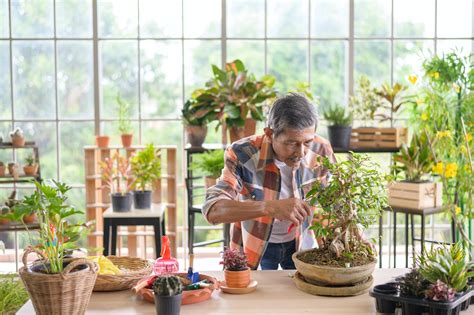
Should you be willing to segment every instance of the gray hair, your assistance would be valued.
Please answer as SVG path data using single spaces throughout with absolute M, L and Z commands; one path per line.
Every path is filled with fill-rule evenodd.
M 268 115 L 267 126 L 273 130 L 275 137 L 276 137 L 285 131 L 285 129 L 301 130 L 314 126 L 317 128 L 318 122 L 318 115 L 315 106 L 307 98 L 300 94 L 294 93 L 289 93 L 288 95 L 280 97 L 273 103 Z

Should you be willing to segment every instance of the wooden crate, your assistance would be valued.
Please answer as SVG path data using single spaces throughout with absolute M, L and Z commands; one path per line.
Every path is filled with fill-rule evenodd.
M 420 210 L 422 209 L 433 208 L 442 206 L 442 183 L 436 183 L 432 182 L 420 183 L 398 182 L 393 182 L 389 185 L 388 194 L 388 202 L 390 206 L 403 208 Z
M 369 128 L 365 127 L 363 128 L 353 128 L 351 133 L 350 148 L 399 148 L 403 143 L 407 143 L 407 128 Z

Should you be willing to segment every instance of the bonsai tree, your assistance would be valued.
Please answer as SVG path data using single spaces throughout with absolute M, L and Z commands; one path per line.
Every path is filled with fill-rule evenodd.
M 130 105 L 121 98 L 119 93 L 116 98 L 117 105 L 118 119 L 119 117 L 118 124 L 118 131 L 120 132 L 123 146 L 125 147 L 129 147 L 131 146 L 133 134 L 132 133 L 132 126 L 130 118 Z
M 363 265 L 374 261 L 374 253 L 369 243 L 362 238 L 362 232 L 375 222 L 380 215 L 382 209 L 387 206 L 386 188 L 385 183 L 389 175 L 382 175 L 377 169 L 376 164 L 372 163 L 367 155 L 352 154 L 351 158 L 345 161 L 333 163 L 326 157 L 319 157 L 320 165 L 328 170 L 331 176 L 326 186 L 321 182 L 316 182 L 306 196 L 312 206 L 319 204 L 318 211 L 319 218 L 312 227 L 317 237 L 321 239 L 321 248 L 316 250 L 316 255 L 320 256 L 321 263 L 335 266 L 343 266 L 347 263 L 354 265 Z
M 226 287 L 237 288 L 244 288 L 248 286 L 250 282 L 250 269 L 247 265 L 247 258 L 245 253 L 241 252 L 236 249 L 232 249 L 226 247 L 222 253 L 222 260 L 220 263 L 224 268 L 224 274 L 226 282 Z

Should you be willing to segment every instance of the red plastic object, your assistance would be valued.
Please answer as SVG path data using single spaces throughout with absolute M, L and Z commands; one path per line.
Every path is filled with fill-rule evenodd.
M 175 273 L 179 271 L 179 264 L 176 259 L 171 257 L 170 248 L 170 244 L 169 240 L 167 236 L 162 236 L 162 243 L 161 256 L 155 262 L 153 268 L 153 273 L 156 275 Z

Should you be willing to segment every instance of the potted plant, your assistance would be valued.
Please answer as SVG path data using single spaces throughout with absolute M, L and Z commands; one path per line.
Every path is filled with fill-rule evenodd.
M 202 108 L 212 108 L 212 98 L 207 94 L 202 92 L 206 91 L 202 89 L 196 89 L 192 94 L 190 99 L 185 102 L 182 111 L 182 115 L 183 123 L 185 127 L 187 143 L 190 143 L 192 147 L 201 147 L 205 140 L 207 133 L 207 122 L 210 115 L 213 114 L 205 110 L 203 112 Z
M 104 160 L 99 162 L 100 171 L 103 184 L 100 189 L 108 189 L 111 197 L 113 211 L 118 212 L 127 212 L 131 210 L 132 202 L 132 194 L 128 191 L 133 183 L 129 183 L 129 172 L 130 170 L 128 158 L 121 156 L 116 152 L 113 156 Z
M 368 156 L 353 153 L 349 160 L 333 163 L 326 157 L 318 157 L 319 167 L 325 167 L 331 175 L 326 186 L 317 180 L 305 196 L 312 206 L 319 204 L 317 214 L 319 219 L 313 223 L 312 227 L 317 237 L 321 239 L 319 248 L 295 252 L 292 257 L 299 274 L 303 276 L 309 284 L 319 283 L 327 287 L 333 287 L 335 294 L 343 295 L 347 287 L 357 283 L 365 284 L 358 293 L 354 291 L 350 294 L 360 294 L 368 289 L 372 280 L 371 276 L 376 264 L 375 254 L 369 241 L 363 239 L 363 231 L 376 222 L 383 208 L 387 206 L 386 189 L 384 182 L 388 179 L 389 175 L 382 175 L 377 169 L 377 165 L 369 160 Z
M 26 164 L 24 167 L 23 166 L 25 175 L 30 176 L 35 176 L 37 173 L 38 169 L 38 165 L 36 160 L 33 154 L 30 154 L 25 160 Z
M 131 172 L 134 179 L 133 186 L 132 184 L 135 209 L 151 209 L 151 195 L 154 182 L 160 178 L 161 174 L 161 164 L 160 151 L 154 148 L 153 144 L 149 144 L 143 150 L 139 151 L 133 156 L 131 158 Z
M 400 295 L 402 296 L 421 299 L 425 297 L 426 290 L 428 289 L 430 284 L 420 272 L 418 269 L 412 269 L 410 272 L 402 276 L 395 278 L 398 284 L 400 289 Z M 404 311 L 404 314 L 420 314 L 427 309 L 419 305 L 407 303 L 403 303 L 402 307 Z
M 0 162 L 0 177 L 4 177 L 5 175 L 5 165 L 1 160 Z
M 395 181 L 389 184 L 388 196 L 389 205 L 395 207 L 402 207 L 408 209 L 422 209 L 438 207 L 442 206 L 442 183 L 427 180 L 426 176 L 430 174 L 434 165 L 434 159 L 431 152 L 426 135 L 414 133 L 410 145 L 403 144 L 399 153 L 393 155 L 394 162 L 392 169 L 396 176 L 403 173 L 405 178 L 401 181 Z
M 21 128 L 17 127 L 12 132 L 11 130 L 10 135 L 12 142 L 13 147 L 23 147 L 25 144 L 25 140 L 23 132 Z
M 247 265 L 247 257 L 245 253 L 241 252 L 237 249 L 225 248 L 222 254 L 222 261 L 219 263 L 222 264 L 224 268 L 224 275 L 227 287 L 232 288 L 245 288 L 249 285 L 250 281 L 250 269 Z
M 13 176 L 16 180 L 19 176 L 19 174 L 18 167 L 19 169 L 19 164 L 15 162 L 9 162 L 8 165 L 8 170 L 11 176 Z
M 207 152 L 196 155 L 196 159 L 192 162 L 190 167 L 194 170 L 200 170 L 204 175 L 205 185 L 206 189 L 207 189 L 215 185 L 218 177 L 220 176 L 222 171 L 224 167 L 224 150 L 212 150 Z
M 120 94 L 118 94 L 116 99 L 118 106 L 117 110 L 118 110 L 119 119 L 118 124 L 118 129 L 121 134 L 121 139 L 123 147 L 127 148 L 131 146 L 133 138 L 132 127 L 130 116 L 130 106 L 128 103 L 121 99 Z
M 171 275 L 165 275 L 163 276 L 159 276 L 154 280 L 153 285 L 153 289 L 155 301 L 156 313 L 159 315 L 178 315 L 180 312 L 180 308 L 182 300 L 182 296 L 183 286 L 180 280 L 177 276 Z
M 10 208 L 7 206 L 2 206 L 0 209 L 0 225 L 5 225 L 9 223 L 10 221 L 7 216 L 10 212 Z
M 38 246 L 28 246 L 23 256 L 23 266 L 19 272 L 21 278 L 29 294 L 37 314 L 83 314 L 88 304 L 97 275 L 98 266 L 93 262 L 83 259 L 64 259 L 68 249 L 78 248 L 76 234 L 68 223 L 68 219 L 74 215 L 83 213 L 66 204 L 67 192 L 72 188 L 64 184 L 53 180 L 51 184 L 35 182 L 36 189 L 33 194 L 24 198 L 21 203 L 15 206 L 12 214 L 17 221 L 33 209 L 37 210 L 40 228 L 38 235 Z M 40 258 L 31 267 L 27 266 L 27 256 L 34 251 Z
M 351 136 L 352 124 L 352 114 L 347 111 L 345 107 L 338 105 L 328 107 L 324 112 L 324 117 L 328 123 L 328 133 L 330 142 L 333 147 L 338 148 L 347 149 L 349 146 Z

